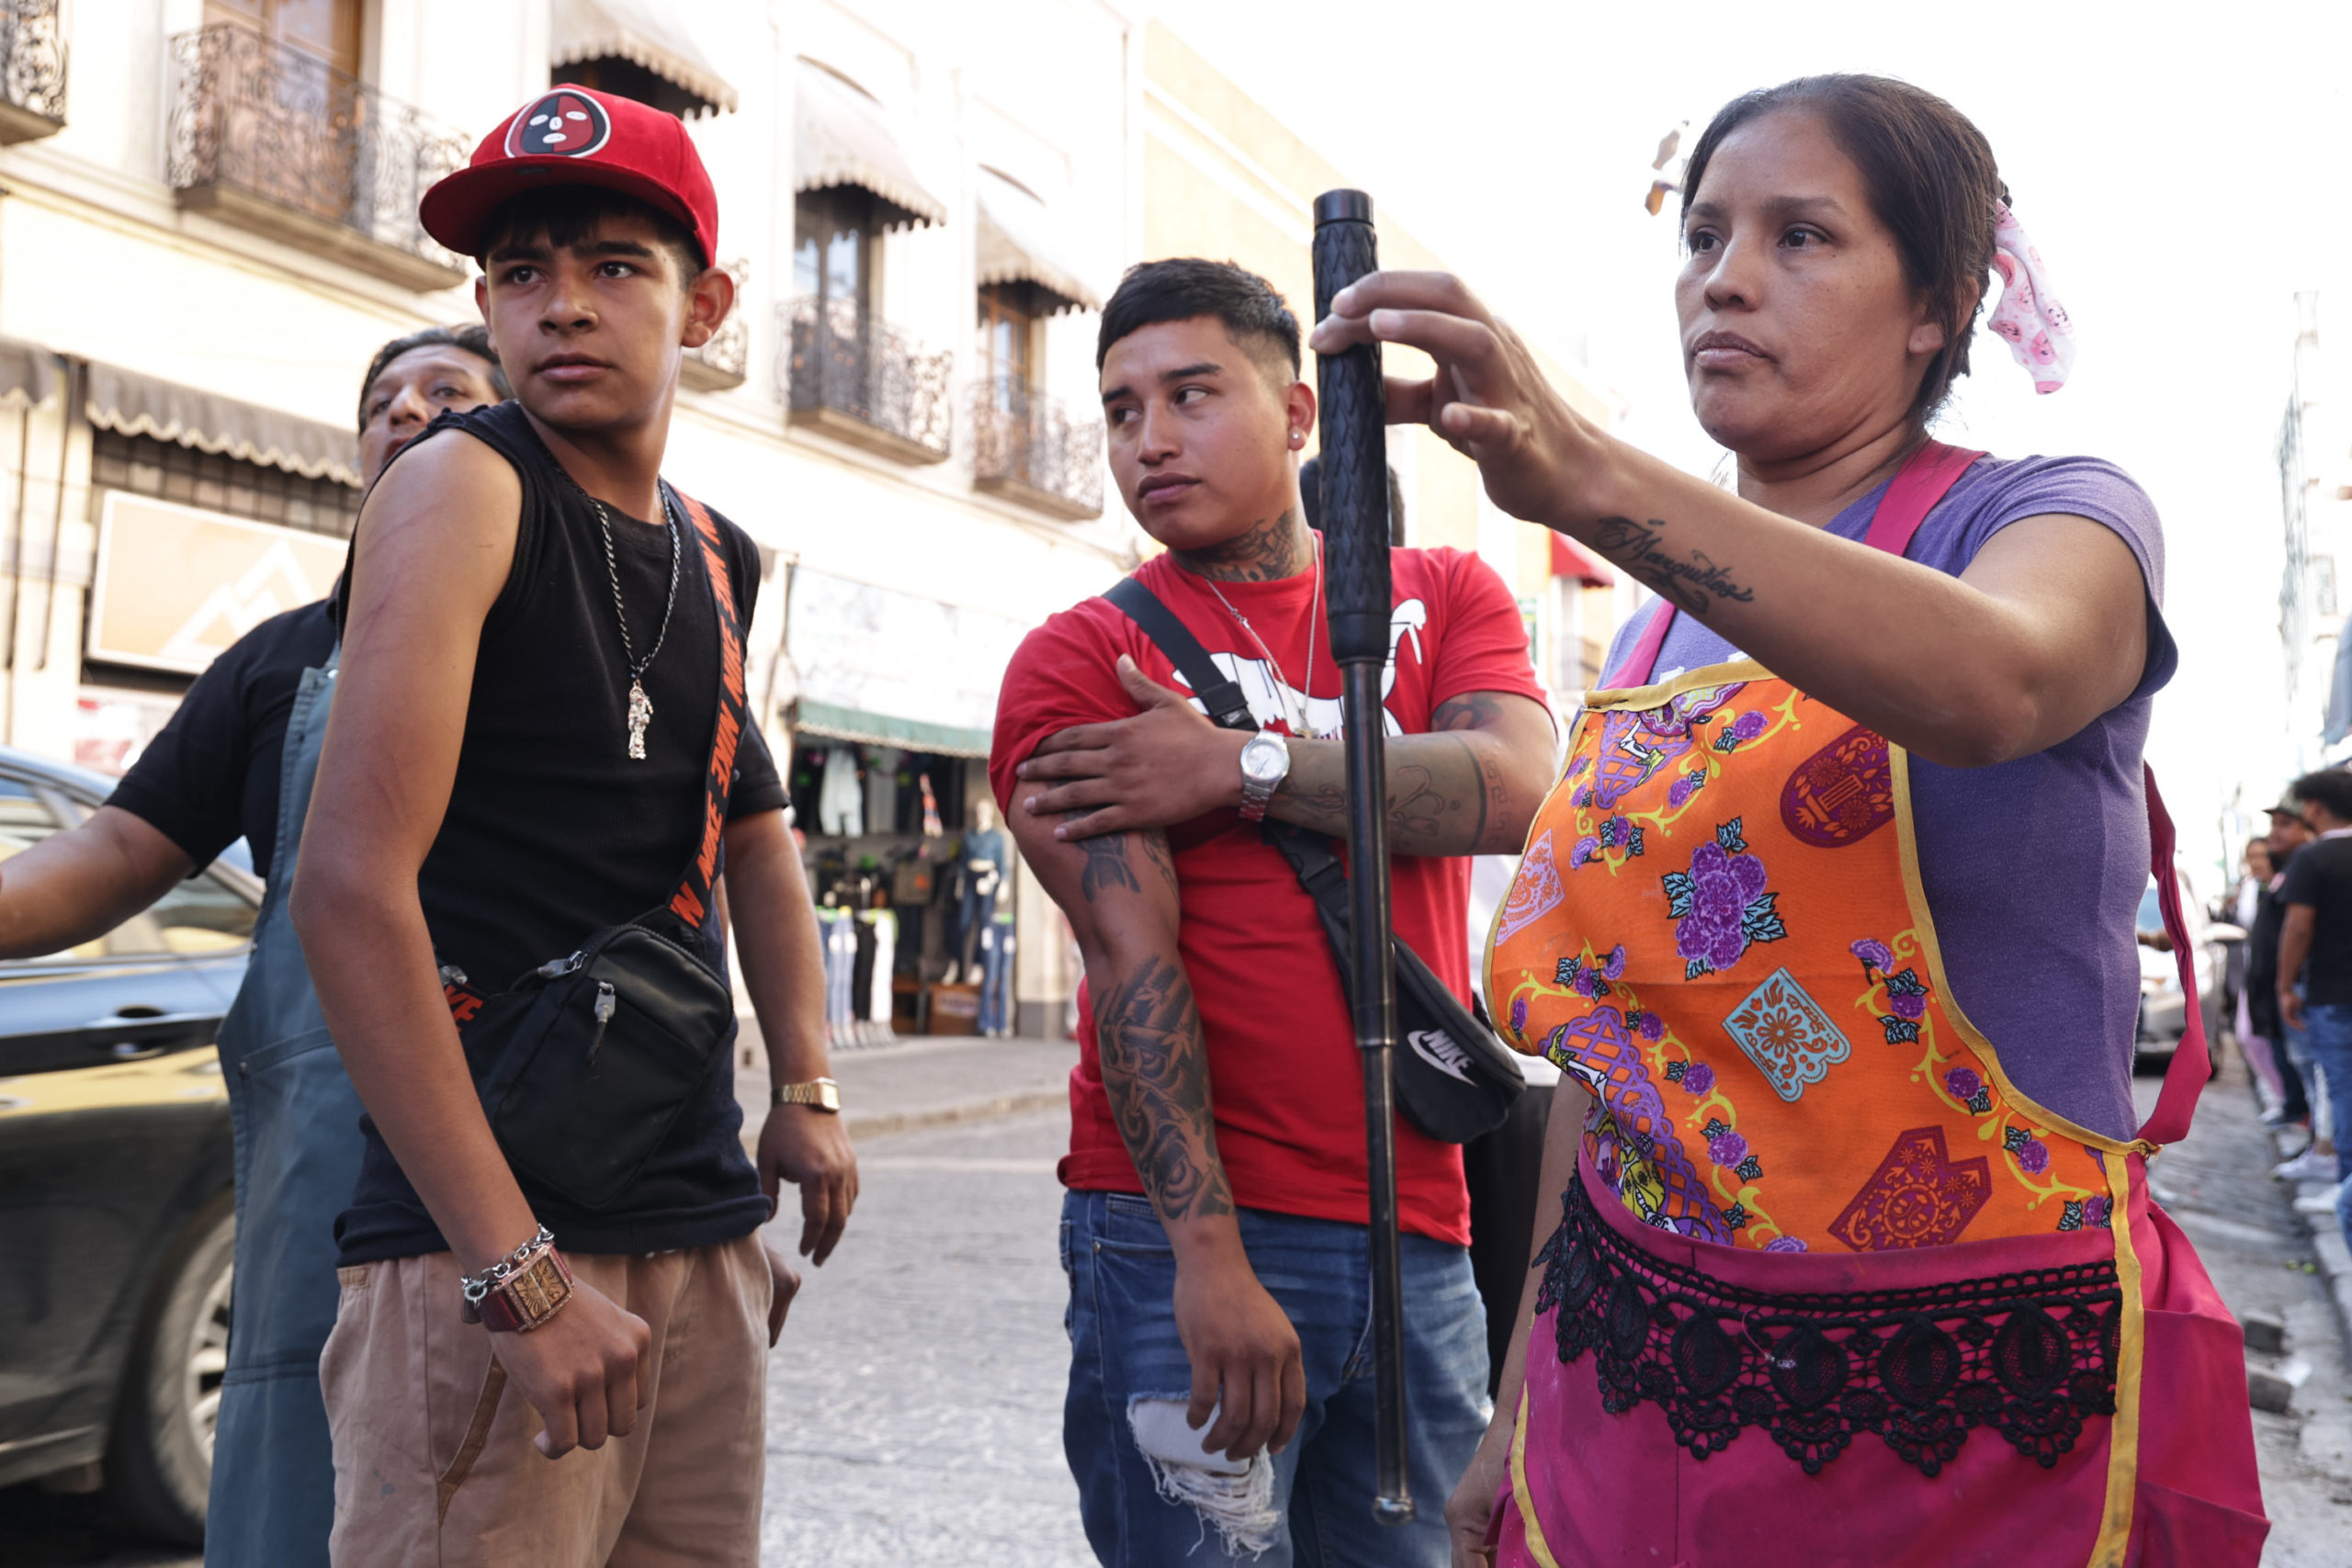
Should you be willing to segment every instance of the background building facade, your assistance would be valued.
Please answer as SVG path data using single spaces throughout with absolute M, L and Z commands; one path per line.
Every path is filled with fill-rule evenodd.
M 416 197 L 526 96 L 565 81 L 627 95 L 687 118 L 720 195 L 719 258 L 740 288 L 729 327 L 687 364 L 667 471 L 760 542 L 765 576 L 751 641 L 754 707 L 787 764 L 819 891 L 845 911 L 922 891 L 956 914 L 896 934 L 922 952 L 899 1021 L 929 1021 L 939 981 L 971 990 L 977 902 L 960 851 L 899 874 L 931 843 L 991 826 L 981 770 L 1001 671 L 1026 629 L 1128 570 L 1148 546 L 1107 481 L 1092 361 L 1098 306 L 1127 263 L 1176 253 L 1230 257 L 1267 275 L 1307 314 L 1309 200 L 1344 176 L 1159 25 L 1108 0 L 1015 0 L 980 9 L 931 0 L 675 6 L 620 0 L 0 0 L 0 742 L 117 772 L 132 761 L 209 660 L 261 619 L 325 592 L 341 566 L 359 502 L 354 428 L 358 378 L 379 344 L 424 325 L 472 320 L 472 263 L 442 251 L 415 223 Z M 1470 466 L 1427 432 L 1392 438 L 1412 541 L 1481 550 L 1519 593 L 1547 681 L 1564 695 L 1588 682 L 1628 589 L 1600 565 L 1493 513 Z M 1058 917 L 1025 879 L 1011 874 L 1020 1027 L 1057 1028 L 1076 978 Z M 1413 235 L 1384 222 L 1386 261 L 1438 265 Z M 1601 401 L 1547 360 L 1565 393 L 1602 418 Z M 888 966 L 869 1013 L 889 1013 Z M 940 1026 L 969 1026 L 968 995 Z

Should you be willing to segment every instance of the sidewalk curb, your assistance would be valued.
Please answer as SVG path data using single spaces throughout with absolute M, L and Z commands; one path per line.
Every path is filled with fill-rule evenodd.
M 2311 1242 L 2318 1271 L 2327 1289 L 2345 1344 L 2352 1346 L 2352 1253 L 2332 1214 L 2312 1215 L 2297 1213 L 2293 1217 Z M 2289 1157 L 2288 1150 L 2298 1146 L 2294 1135 L 2286 1128 L 2276 1128 L 2269 1133 L 2274 1151 L 2281 1161 Z M 2321 1183 L 2298 1183 L 2293 1196 L 2326 1190 Z
M 845 1128 L 853 1139 L 881 1136 L 931 1127 L 1003 1117 L 1068 1106 L 1069 1095 L 1067 1087 L 916 1111 L 847 1116 Z

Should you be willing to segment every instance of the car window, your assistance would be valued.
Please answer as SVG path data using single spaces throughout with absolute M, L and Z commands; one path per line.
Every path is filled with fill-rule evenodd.
M 252 940 L 258 912 L 251 903 L 208 871 L 182 882 L 150 908 L 144 919 L 157 929 L 163 950 L 176 953 L 203 954 L 237 947 Z
M 178 884 L 152 908 L 130 919 L 101 937 L 49 957 L 52 960 L 209 953 L 236 947 L 250 940 L 258 914 L 250 902 L 217 876 L 207 871 Z M 69 825 L 42 795 L 22 781 L 0 775 L 0 877 L 6 877 L 5 860 Z
M 0 776 L 0 877 L 6 877 L 5 861 L 68 825 L 48 803 L 22 781 Z M 97 958 L 109 953 L 109 938 L 100 938 L 53 957 Z

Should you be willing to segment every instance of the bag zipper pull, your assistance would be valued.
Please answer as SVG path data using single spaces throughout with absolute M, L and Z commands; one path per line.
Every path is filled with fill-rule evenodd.
M 539 966 L 535 972 L 538 977 L 550 980 L 563 977 L 578 969 L 582 963 L 582 953 L 577 952 L 566 957 L 550 961 Z
M 445 986 L 453 986 L 463 988 L 469 985 L 469 977 L 463 970 L 453 964 L 442 964 L 439 968 L 439 977 Z
M 593 1066 L 601 1049 L 606 1028 L 616 1010 L 616 998 L 612 983 L 599 981 L 594 1007 L 594 1016 L 596 1025 L 587 1055 L 587 1063 Z

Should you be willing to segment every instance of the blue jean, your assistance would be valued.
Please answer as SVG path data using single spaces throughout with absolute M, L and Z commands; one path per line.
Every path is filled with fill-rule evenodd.
M 981 936 L 983 968 L 979 1027 L 986 1035 L 1006 1031 L 1010 1025 L 1014 925 L 1009 919 L 998 919 L 984 926 Z
M 1466 1250 L 1410 1234 L 1402 1237 L 1408 1483 L 1419 1510 L 1415 1523 L 1390 1529 L 1374 1522 L 1374 1422 L 1367 1227 L 1244 1209 L 1238 1214 L 1245 1248 L 1258 1278 L 1296 1327 L 1303 1354 L 1306 1405 L 1294 1441 L 1275 1458 L 1273 1500 L 1285 1523 L 1262 1556 L 1237 1555 L 1198 1511 L 1163 1496 L 1128 1423 L 1131 1405 L 1143 1399 L 1189 1400 L 1192 1372 L 1174 1324 L 1174 1256 L 1148 1199 L 1125 1194 L 1071 1190 L 1065 1197 L 1060 1251 L 1071 1290 L 1067 1323 L 1073 1349 L 1063 1433 L 1090 1544 L 1106 1568 L 1202 1567 L 1253 1561 L 1267 1567 L 1446 1568 L 1450 1550 L 1442 1511 L 1489 1421 L 1485 1316 Z
M 2352 1245 L 2352 1004 L 2305 1004 L 2304 1012 L 2307 1050 L 2324 1078 L 2334 1122 L 2339 1186 L 2335 1213 L 2348 1245 Z

